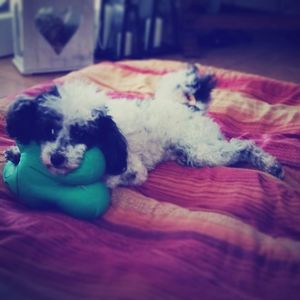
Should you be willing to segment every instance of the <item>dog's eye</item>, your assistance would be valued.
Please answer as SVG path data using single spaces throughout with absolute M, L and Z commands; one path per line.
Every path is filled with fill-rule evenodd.
M 49 128 L 48 130 L 48 134 L 47 134 L 50 139 L 51 140 L 55 140 L 57 136 L 58 132 L 57 129 L 53 128 Z
M 92 128 L 89 126 L 84 124 L 84 125 L 79 124 L 75 124 L 70 127 L 70 132 L 71 142 L 76 144 L 77 143 L 82 143 L 89 147 L 92 145 L 95 139 L 92 137 L 94 137 Z

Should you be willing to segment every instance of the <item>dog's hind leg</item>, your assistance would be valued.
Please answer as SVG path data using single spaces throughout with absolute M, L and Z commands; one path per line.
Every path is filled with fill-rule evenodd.
M 195 64 L 189 64 L 187 68 L 179 71 L 166 74 L 159 82 L 155 95 L 155 99 L 159 99 L 161 101 L 176 101 L 187 105 L 192 104 L 200 110 L 204 110 L 209 102 L 211 93 L 216 84 L 215 76 L 211 74 L 207 74 L 201 75 Z M 197 103 L 190 103 L 194 101 Z
M 265 151 L 261 148 L 257 146 L 254 142 L 236 139 L 231 139 L 231 144 L 236 145 L 237 149 L 241 148 L 242 149 L 237 151 L 239 152 L 238 162 L 245 162 L 249 163 L 256 168 L 261 170 L 281 179 L 285 178 L 284 177 L 284 172 L 282 166 L 275 157 Z
M 227 166 L 235 164 L 239 162 L 245 162 L 250 164 L 256 168 L 282 179 L 285 176 L 281 165 L 277 160 L 277 159 L 259 147 L 254 142 L 247 140 L 241 140 L 233 138 L 229 141 L 221 140 L 209 145 L 194 145 L 187 147 L 179 147 L 176 151 L 178 163 L 194 167 L 215 166 Z

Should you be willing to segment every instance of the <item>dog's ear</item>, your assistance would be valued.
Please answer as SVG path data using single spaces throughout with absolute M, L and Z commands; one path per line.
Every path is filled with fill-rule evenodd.
M 41 103 L 45 102 L 48 98 L 52 96 L 53 97 L 59 98 L 60 96 L 57 86 L 54 85 L 49 88 L 49 89 L 44 92 L 40 94 L 36 97 L 36 101 L 39 103 Z
M 96 121 L 97 127 L 97 134 L 99 139 L 98 143 L 105 157 L 106 161 L 106 170 L 107 174 L 112 175 L 118 175 L 124 172 L 127 168 L 127 143 L 125 138 L 120 131 L 115 123 L 110 116 L 104 116 L 100 114 L 99 115 Z
M 37 103 L 33 100 L 23 99 L 19 99 L 10 106 L 6 115 L 6 130 L 9 136 L 15 139 L 19 142 L 23 144 L 27 144 L 35 138 L 35 124 L 37 108 Z

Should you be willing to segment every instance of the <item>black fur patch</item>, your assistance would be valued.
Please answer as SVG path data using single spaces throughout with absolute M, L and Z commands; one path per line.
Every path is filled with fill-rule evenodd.
M 210 100 L 211 91 L 213 90 L 216 85 L 216 80 L 214 75 L 209 75 L 204 75 L 203 77 L 199 77 L 197 81 L 195 89 L 195 93 L 194 95 L 196 100 L 204 103 L 208 103 Z
M 6 130 L 9 136 L 15 139 L 22 144 L 28 144 L 31 140 L 36 140 L 37 142 L 49 140 L 54 140 L 58 131 L 61 127 L 62 116 L 58 115 L 54 110 L 47 109 L 41 105 L 49 95 L 58 97 L 59 95 L 57 88 L 53 85 L 48 92 L 38 95 L 34 100 L 24 98 L 16 100 L 9 108 L 6 117 Z
M 63 116 L 54 110 L 40 105 L 38 105 L 36 123 L 36 128 L 37 126 L 35 140 L 39 142 L 49 141 L 53 141 L 57 138 L 58 134 L 62 127 L 63 117 Z
M 120 131 L 115 123 L 110 116 L 101 116 L 97 119 L 98 133 L 98 144 L 104 155 L 106 159 L 107 169 L 107 173 L 110 175 L 118 175 L 126 171 L 127 167 L 127 155 L 128 157 L 127 148 L 127 143 L 125 138 Z
M 7 113 L 6 118 L 6 129 L 9 136 L 24 144 L 27 144 L 36 137 L 36 131 L 37 107 L 37 103 L 33 100 L 24 99 L 20 99 L 13 103 L 10 107 Z
M 77 122 L 71 125 L 70 126 L 70 143 L 74 145 L 75 144 L 84 144 L 89 148 L 93 146 L 96 146 L 98 142 L 98 136 L 97 138 L 98 131 L 98 127 L 96 122 L 94 121 L 89 121 L 84 123 L 80 122 Z

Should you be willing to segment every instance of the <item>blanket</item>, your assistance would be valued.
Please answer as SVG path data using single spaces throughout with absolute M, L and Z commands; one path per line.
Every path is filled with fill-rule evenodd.
M 143 186 L 129 188 L 121 187 L 113 190 L 111 207 L 103 217 L 91 222 L 78 220 L 55 211 L 40 211 L 27 209 L 12 196 L 1 181 L 0 186 L 0 299 L 16 300 L 37 299 L 45 300 L 120 299 L 140 300 L 247 299 L 300 299 L 300 132 L 300 86 L 253 75 L 199 65 L 200 72 L 216 73 L 217 84 L 208 113 L 221 127 L 227 138 L 235 137 L 251 139 L 264 149 L 277 157 L 284 167 L 285 179 L 281 180 L 246 165 L 195 169 L 178 165 L 173 162 L 161 163 L 151 174 Z M 72 78 L 84 78 L 92 81 L 110 93 L 112 97 L 146 98 L 153 93 L 156 84 L 163 74 L 185 67 L 182 62 L 154 60 L 103 62 L 72 73 L 54 81 L 59 82 Z M 14 97 L 8 97 L 0 101 L 0 151 L 15 143 L 5 134 L 5 110 Z M 48 82 L 23 91 L 32 96 L 48 89 L 54 82 Z M 1 156 L 0 161 L 2 170 L 5 159 Z

